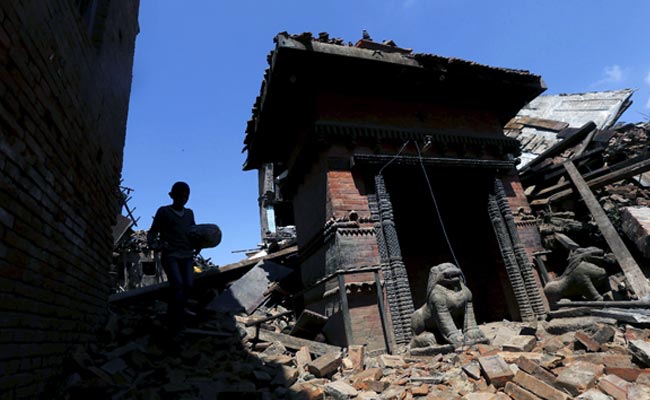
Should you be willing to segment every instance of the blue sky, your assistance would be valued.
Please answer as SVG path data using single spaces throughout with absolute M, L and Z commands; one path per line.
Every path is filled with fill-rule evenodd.
M 521 0 L 470 1 L 466 0 L 400 0 L 296 1 L 140 0 L 140 33 L 137 40 L 123 170 L 124 185 L 135 188 L 130 204 L 140 217 L 139 228 L 148 229 L 157 207 L 169 203 L 168 193 L 172 183 L 178 180 L 187 181 L 193 190 L 187 206 L 193 209 L 198 223 L 218 223 L 224 234 L 221 246 L 202 252 L 219 266 L 240 260 L 244 255 L 233 250 L 252 248 L 260 241 L 257 201 L 257 175 L 255 171 L 243 172 L 241 168 L 246 156 L 241 152 L 246 124 L 266 67 L 266 56 L 273 47 L 273 37 L 278 33 L 327 32 L 346 41 L 356 42 L 365 28 L 376 42 L 391 38 L 400 46 L 419 52 L 466 59 L 494 66 L 528 70 L 543 77 L 548 87 L 547 94 L 630 88 L 638 89 L 633 98 L 634 104 L 621 120 L 632 122 L 647 120 L 650 113 L 650 2 L 645 0 L 614 1 L 594 0 L 543 1 Z

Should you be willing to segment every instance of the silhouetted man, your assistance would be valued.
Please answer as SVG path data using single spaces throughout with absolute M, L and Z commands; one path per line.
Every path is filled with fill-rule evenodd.
M 167 323 L 172 334 L 178 334 L 184 325 L 184 309 L 193 285 L 193 250 L 189 236 L 190 229 L 195 225 L 193 210 L 184 207 L 189 198 L 190 188 L 186 182 L 175 182 L 172 187 L 169 195 L 173 201 L 171 205 L 160 207 L 157 211 L 147 237 L 150 248 L 161 250 L 161 262 L 170 286 L 170 298 L 168 304 Z

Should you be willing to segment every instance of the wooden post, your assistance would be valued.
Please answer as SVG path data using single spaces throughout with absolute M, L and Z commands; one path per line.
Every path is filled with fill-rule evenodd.
M 352 331 L 351 320 L 348 302 L 345 284 L 345 279 L 343 274 L 339 272 L 338 277 L 338 282 L 340 298 L 341 310 L 343 318 L 345 334 L 348 346 L 354 344 Z
M 385 307 L 384 302 L 384 292 L 382 288 L 379 276 L 379 270 L 374 270 L 374 276 L 377 294 L 377 299 L 384 338 L 385 339 L 386 349 L 389 354 L 393 354 L 392 335 L 391 337 L 388 329 L 388 325 Z
M 627 248 L 591 190 L 575 166 L 570 160 L 563 164 L 571 180 L 588 208 L 610 248 L 620 265 L 634 293 L 641 299 L 650 294 L 650 287 L 645 276 Z

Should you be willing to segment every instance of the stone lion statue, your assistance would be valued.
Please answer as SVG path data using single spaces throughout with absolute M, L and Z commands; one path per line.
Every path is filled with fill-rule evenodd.
M 445 341 L 456 347 L 478 343 L 487 343 L 488 339 L 483 334 L 477 326 L 472 305 L 472 294 L 465 284 L 464 277 L 460 269 L 452 263 L 444 263 L 431 267 L 428 280 L 426 301 L 424 305 L 415 311 L 411 319 L 412 339 L 410 345 L 411 349 L 429 347 L 437 344 L 435 334 L 436 330 Z
M 578 247 L 571 251 L 568 258 L 568 265 L 562 275 L 555 280 L 547 283 L 544 288 L 544 292 L 548 299 L 549 303 L 553 304 L 563 298 L 572 297 L 582 297 L 587 300 L 603 300 L 602 296 L 596 288 L 606 281 L 608 275 L 605 269 L 600 266 L 608 262 L 611 262 L 602 249 L 595 247 L 590 247 L 582 248 Z

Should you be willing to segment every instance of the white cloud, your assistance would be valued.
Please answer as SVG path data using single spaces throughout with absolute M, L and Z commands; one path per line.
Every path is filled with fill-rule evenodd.
M 645 78 L 645 82 L 649 85 L 650 85 L 650 70 L 649 70 Z
M 604 72 L 606 76 L 605 80 L 609 82 L 618 82 L 622 81 L 623 77 L 623 71 L 619 65 L 615 65 L 611 66 L 605 67 Z
M 624 71 L 622 67 L 616 64 L 611 66 L 606 66 L 603 71 L 604 78 L 594 83 L 592 86 L 598 86 L 606 84 L 617 83 L 621 83 L 624 79 Z

